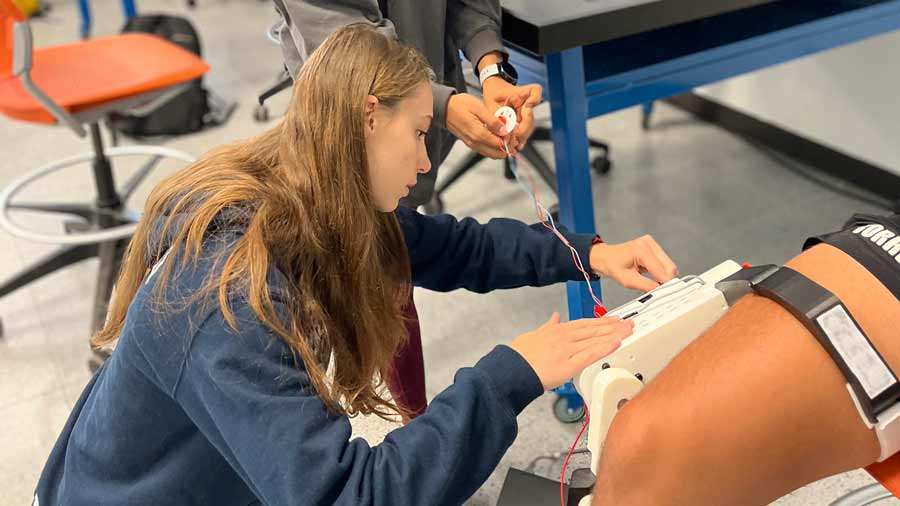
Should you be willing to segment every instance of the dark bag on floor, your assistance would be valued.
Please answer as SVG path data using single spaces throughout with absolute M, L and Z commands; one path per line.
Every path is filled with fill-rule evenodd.
M 112 118 L 111 125 L 117 131 L 132 137 L 185 134 L 200 130 L 210 122 L 208 117 L 210 112 L 208 92 L 202 85 L 202 77 L 188 83 L 184 90 L 150 110 L 138 113 L 118 114 Z M 183 18 L 165 15 L 138 15 L 129 20 L 123 28 L 121 33 L 138 32 L 154 34 L 201 57 L 201 48 L 198 34 L 189 21 Z

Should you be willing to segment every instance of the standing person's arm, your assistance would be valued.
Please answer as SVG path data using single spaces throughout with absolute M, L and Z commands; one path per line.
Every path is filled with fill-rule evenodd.
M 449 0 L 447 18 L 448 34 L 462 50 L 475 69 L 476 76 L 486 67 L 506 60 L 508 54 L 503 47 L 501 32 L 501 8 L 498 0 Z M 511 134 L 508 140 L 510 150 L 519 150 L 534 130 L 534 121 L 532 108 L 541 102 L 542 90 L 541 85 L 514 86 L 498 76 L 489 78 L 483 84 L 482 91 L 485 105 L 491 114 L 502 105 L 510 105 L 517 111 L 519 124 Z
M 287 68 L 291 75 L 295 77 L 304 63 L 316 48 L 334 31 L 344 26 L 357 23 L 369 24 L 388 37 L 397 38 L 394 23 L 382 16 L 376 0 L 309 1 L 305 0 L 273 0 L 276 8 L 282 19 L 283 25 L 280 31 L 281 46 Z
M 499 0 L 448 0 L 447 23 L 448 34 L 463 52 L 465 56 L 476 68 L 476 72 L 482 69 L 482 64 L 496 63 L 508 56 L 503 47 L 500 29 L 501 25 L 501 11 Z M 484 62 L 480 61 L 487 56 Z
M 283 26 L 280 32 L 281 45 L 285 63 L 291 76 L 296 77 L 303 64 L 312 52 L 334 31 L 341 27 L 356 23 L 367 23 L 375 27 L 378 31 L 391 38 L 397 38 L 396 30 L 391 20 L 383 16 L 376 0 L 311 1 L 307 0 L 274 0 L 276 9 L 282 18 Z M 437 83 L 432 83 L 434 103 L 435 124 L 446 127 L 446 111 L 448 100 L 457 91 L 452 87 Z

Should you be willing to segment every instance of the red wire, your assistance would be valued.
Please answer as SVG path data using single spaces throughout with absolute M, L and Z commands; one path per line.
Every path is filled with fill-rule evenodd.
M 532 189 L 534 196 L 536 211 L 541 224 L 548 230 L 554 234 L 571 252 L 575 266 L 582 274 L 588 284 L 588 289 L 595 304 L 602 306 L 602 304 L 595 295 L 590 284 L 590 276 L 579 263 L 577 254 L 575 248 L 570 244 L 566 238 L 549 224 L 539 204 L 540 200 L 540 194 L 534 179 L 530 173 L 526 171 L 525 175 L 528 179 Z M 518 153 L 510 155 L 518 161 L 520 160 Z
M 589 275 L 582 267 L 579 263 L 575 248 L 557 231 L 550 226 L 547 222 L 543 220 L 543 217 L 539 215 L 543 226 L 554 234 L 565 246 L 569 248 L 573 258 L 573 262 L 578 270 L 583 274 L 586 282 L 590 283 L 590 279 Z M 597 305 L 602 305 L 594 294 L 590 284 L 588 284 L 588 289 L 592 298 Z
M 533 178 L 530 173 L 526 173 L 534 193 L 535 205 L 538 217 L 542 225 L 554 234 L 570 251 L 577 269 L 584 275 L 586 281 L 590 283 L 589 275 L 579 263 L 576 249 L 570 244 L 566 238 L 548 223 L 539 205 L 540 197 L 537 186 Z M 576 448 L 581 438 L 589 424 L 590 418 L 588 407 L 583 403 L 585 414 L 585 421 L 580 430 L 567 455 L 562 467 L 560 482 L 560 506 L 566 506 L 564 490 L 565 474 L 568 463 Z M 594 295 L 589 283 L 588 288 L 594 301 L 599 307 L 603 307 L 599 300 Z M 512 155 L 518 162 L 519 158 L 516 154 Z
M 589 424 L 590 418 L 588 407 L 585 402 L 584 406 L 585 416 L 585 421 L 580 431 L 568 453 L 562 467 L 560 482 L 560 506 L 566 506 L 565 502 L 564 490 L 565 474 L 568 463 L 576 448 L 581 437 Z

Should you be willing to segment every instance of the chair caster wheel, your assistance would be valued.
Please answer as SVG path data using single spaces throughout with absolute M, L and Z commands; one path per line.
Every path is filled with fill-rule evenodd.
M 87 361 L 87 365 L 89 370 L 92 374 L 96 373 L 102 365 L 102 361 L 96 358 L 92 358 Z
M 258 105 L 254 110 L 254 120 L 257 122 L 267 122 L 269 119 L 269 111 L 267 106 L 263 105 Z
M 591 161 L 591 166 L 598 174 L 605 175 L 609 173 L 612 167 L 612 163 L 610 159 L 606 156 L 598 156 Z
M 90 358 L 87 363 L 89 369 L 92 374 L 96 373 L 104 363 L 110 357 L 110 353 L 108 350 L 95 348 L 92 351 L 94 356 Z
M 560 422 L 567 423 L 575 423 L 581 420 L 584 416 L 584 407 L 580 406 L 574 410 L 569 407 L 569 402 L 567 398 L 562 396 L 557 398 L 554 403 L 553 410 L 555 416 Z

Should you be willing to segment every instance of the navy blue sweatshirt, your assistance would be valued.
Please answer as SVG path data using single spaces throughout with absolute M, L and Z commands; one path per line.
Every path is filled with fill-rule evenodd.
M 232 307 L 238 320 L 238 332 L 228 326 L 214 298 L 210 304 L 185 303 L 217 265 L 205 254 L 187 269 L 174 269 L 165 292 L 169 309 L 162 311 L 151 293 L 157 276 L 151 274 L 132 302 L 115 352 L 86 386 L 48 459 L 37 488 L 36 501 L 40 506 L 175 505 L 245 506 L 252 505 L 350 505 L 433 506 L 462 504 L 488 477 L 517 435 L 516 415 L 544 390 L 529 364 L 513 349 L 499 345 L 472 367 L 459 370 L 452 385 L 434 398 L 424 414 L 390 433 L 380 445 L 371 446 L 361 439 L 352 439 L 348 417 L 330 414 L 311 386 L 307 373 L 295 364 L 290 348 L 236 299 Z M 414 285 L 442 291 L 464 288 L 478 292 L 529 285 L 538 286 L 584 278 L 574 267 L 569 251 L 546 229 L 499 218 L 482 225 L 471 219 L 459 221 L 447 215 L 428 217 L 402 208 L 396 212 L 409 248 Z M 592 236 L 565 234 L 586 262 Z M 229 242 L 209 239 L 203 248 L 218 248 Z M 181 260 L 175 255 L 160 262 Z

